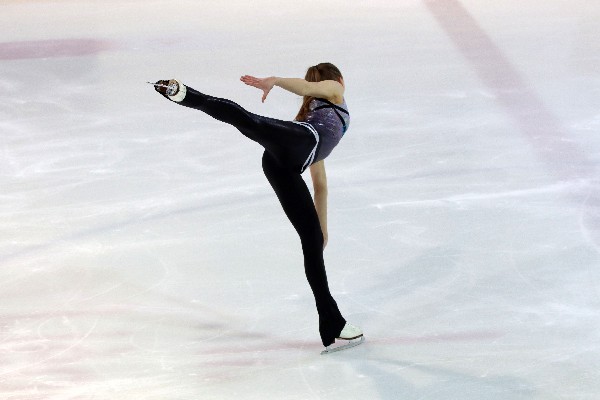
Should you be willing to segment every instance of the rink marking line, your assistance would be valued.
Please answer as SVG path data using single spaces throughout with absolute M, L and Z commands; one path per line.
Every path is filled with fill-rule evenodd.
M 52 39 L 50 40 L 16 41 L 17 42 L 0 42 L 0 60 L 44 59 L 49 58 L 72 57 L 91 56 L 116 48 L 116 44 L 108 40 L 92 39 Z
M 520 129 L 531 142 L 551 170 L 561 178 L 569 179 L 594 176 L 589 168 L 574 173 L 565 169 L 565 163 L 572 162 L 579 164 L 588 164 L 587 157 L 580 148 L 568 140 L 568 130 L 554 114 L 550 111 L 499 47 L 461 3 L 457 0 L 423 0 L 424 4 L 454 45 L 469 63 L 482 82 L 493 94 L 496 100 L 518 125 Z
M 493 94 L 499 104 L 514 121 L 546 166 L 556 178 L 568 181 L 589 180 L 594 182 L 597 175 L 597 169 L 582 149 L 570 140 L 568 130 L 556 116 L 551 112 L 518 71 L 508 58 L 462 4 L 457 0 L 422 0 L 425 6 L 458 50 L 470 64 L 483 83 Z M 594 233 L 600 230 L 600 217 L 596 209 L 600 202 L 600 187 L 591 184 L 587 198 L 581 205 L 581 233 L 592 247 L 600 253 L 600 235 Z M 571 200 L 580 201 L 579 192 L 568 196 Z

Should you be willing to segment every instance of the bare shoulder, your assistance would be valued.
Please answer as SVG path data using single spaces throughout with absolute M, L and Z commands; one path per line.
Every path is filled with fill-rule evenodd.
M 334 80 L 327 80 L 323 81 L 328 87 L 330 95 L 326 99 L 331 102 L 335 104 L 339 104 L 343 103 L 345 87 L 339 82 Z
M 316 97 L 320 97 L 325 99 L 335 104 L 339 104 L 343 102 L 344 90 L 344 86 L 340 82 L 333 80 L 325 80 L 323 81 L 315 82 L 311 82 L 312 89 L 310 95 Z

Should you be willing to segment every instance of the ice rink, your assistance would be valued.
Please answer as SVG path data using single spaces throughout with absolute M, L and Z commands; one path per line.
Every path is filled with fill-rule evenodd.
M 129 399 L 136 400 L 363 399 L 408 400 L 597 400 L 600 396 L 600 1 L 594 0 L 366 0 L 144 1 L 140 0 L 2 0 L 0 10 L 0 400 Z M 346 318 L 366 332 L 363 346 L 322 357 L 315 303 L 304 275 L 300 242 L 261 171 L 261 148 L 228 126 L 162 99 L 145 81 L 176 78 L 201 91 L 234 100 L 252 112 L 292 120 L 302 99 L 276 88 L 262 105 L 260 92 L 239 82 L 240 75 L 303 77 L 307 67 L 326 60 L 339 66 L 345 77 L 352 126 L 326 163 L 329 183 L 329 244 L 324 255 L 332 292 Z

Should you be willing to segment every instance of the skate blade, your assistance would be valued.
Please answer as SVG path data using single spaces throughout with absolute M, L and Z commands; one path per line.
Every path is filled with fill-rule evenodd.
M 156 87 L 162 87 L 167 88 L 170 86 L 162 84 L 161 84 L 150 82 L 145 82 L 148 84 L 152 85 Z
M 324 355 L 348 349 L 354 347 L 355 347 L 363 343 L 365 339 L 364 336 L 360 336 L 359 340 L 353 340 L 346 344 L 340 346 L 332 347 L 330 346 L 321 352 L 321 355 Z

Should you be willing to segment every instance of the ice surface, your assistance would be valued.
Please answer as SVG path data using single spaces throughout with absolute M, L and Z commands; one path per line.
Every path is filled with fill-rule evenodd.
M 600 37 L 600 3 L 593 1 L 370 0 L 366 1 L 146 1 L 4 0 L 0 6 L 0 369 L 0 399 L 422 399 L 597 399 L 600 395 Z M 354 349 L 322 357 L 314 303 L 303 273 L 300 244 L 260 170 L 261 149 L 230 128 L 194 111 L 166 102 L 144 82 L 174 77 L 208 93 L 230 98 L 253 111 L 278 118 L 293 119 L 301 99 L 278 89 L 262 105 L 259 92 L 238 82 L 241 74 L 302 76 L 307 67 L 321 61 L 335 62 L 345 75 L 353 126 L 328 160 L 330 241 L 325 256 L 331 288 L 346 318 L 364 329 L 367 341 Z

